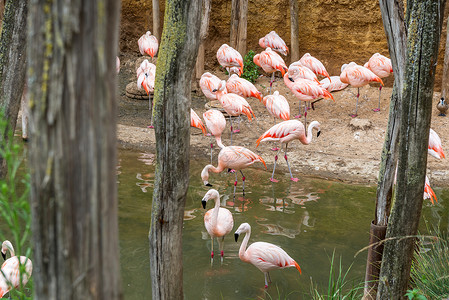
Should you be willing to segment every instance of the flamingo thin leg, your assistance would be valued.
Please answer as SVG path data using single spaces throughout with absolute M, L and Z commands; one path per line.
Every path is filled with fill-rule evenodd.
M 237 172 L 235 172 L 235 176 L 234 189 L 234 200 L 235 198 L 236 193 L 237 179 Z
M 268 288 L 268 279 L 267 281 L 268 274 L 267 276 L 268 272 L 264 272 L 265 286 L 265 288 Z
M 306 102 L 308 101 L 304 102 L 304 124 L 305 122 L 304 126 L 307 127 L 307 122 L 306 120 L 308 107 L 307 106 L 308 102 Z
M 380 110 L 380 105 L 381 95 L 382 85 L 380 85 L 379 88 L 379 97 L 378 104 L 378 108 L 372 110 L 375 112 L 379 112 Z
M 299 107 L 298 105 L 299 109 L 299 113 L 296 117 L 295 115 L 295 118 L 301 118 L 302 114 L 301 116 L 301 101 L 299 101 Z
M 356 107 L 355 114 L 349 115 L 354 118 L 355 117 L 357 117 L 357 112 L 358 106 L 359 94 L 360 96 L 359 91 L 359 87 L 358 90 L 356 103 Z
M 242 171 L 240 169 L 240 173 L 242 174 L 242 181 L 243 193 L 243 197 L 245 194 L 245 189 L 244 191 L 245 185 L 245 177 Z M 236 176 L 237 178 L 237 173 Z
M 153 102 L 151 98 L 151 96 L 149 96 L 149 103 L 150 119 L 150 126 L 149 124 L 148 128 L 154 128 L 153 123 Z
M 213 147 L 212 136 L 211 134 L 210 144 L 211 152 L 210 156 L 211 160 L 211 164 L 212 164 L 213 156 Z
M 275 160 L 273 169 L 272 176 L 270 179 L 271 182 L 278 182 L 278 180 L 274 179 L 274 175 L 277 161 L 278 159 L 278 155 L 281 150 L 282 149 L 279 149 L 275 156 Z
M 298 180 L 298 178 L 294 178 L 291 171 L 287 156 L 287 145 L 286 143 L 285 153 L 284 157 L 287 163 L 288 168 L 289 170 L 290 176 L 292 181 L 297 182 Z
M 272 84 L 274 81 L 274 76 L 275 72 L 273 72 L 272 75 L 270 82 L 270 91 L 269 93 L 271 96 Z
M 213 237 L 211 237 L 211 258 L 212 260 L 214 256 L 213 247 L 214 242 L 213 241 Z
M 232 117 L 231 116 L 229 117 L 230 123 L 231 137 L 230 145 L 232 145 L 232 136 L 233 130 L 232 121 Z

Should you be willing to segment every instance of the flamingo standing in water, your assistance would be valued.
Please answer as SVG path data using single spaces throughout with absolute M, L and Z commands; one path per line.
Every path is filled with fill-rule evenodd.
M 354 62 L 350 62 L 352 63 L 342 65 L 340 79 L 342 83 L 346 83 L 358 88 L 355 114 L 350 114 L 351 117 L 357 117 L 358 101 L 360 95 L 359 92 L 359 88 L 373 81 L 378 82 L 383 85 L 382 80 L 370 70 L 362 66 L 358 65 Z
M 232 214 L 228 209 L 220 207 L 220 196 L 218 191 L 214 189 L 210 189 L 202 199 L 202 205 L 205 210 L 207 201 L 211 199 L 215 199 L 215 205 L 213 209 L 208 210 L 204 216 L 204 221 L 205 227 L 211 238 L 211 258 L 215 257 L 214 256 L 213 247 L 213 240 L 216 236 L 219 246 L 220 254 L 222 260 L 224 254 L 223 249 L 224 239 L 225 235 L 229 234 L 233 228 L 234 223 Z
M 273 50 L 278 52 L 284 55 L 285 56 L 287 56 L 289 50 L 284 41 L 275 31 L 272 31 L 266 35 L 262 38 L 259 39 L 259 45 L 263 48 L 265 48 L 269 47 Z
M 324 66 L 319 60 L 308 53 L 305 53 L 301 58 L 299 61 L 302 65 L 308 67 L 313 72 L 317 75 L 321 75 L 325 77 L 330 78 L 328 73 Z
M 271 94 L 272 83 L 274 82 L 274 76 L 276 71 L 280 71 L 283 77 L 285 73 L 286 73 L 288 69 L 284 61 L 280 55 L 275 52 L 269 47 L 268 47 L 259 54 L 256 54 L 253 59 L 254 63 L 259 66 L 267 73 L 272 74 L 270 82 L 270 89 L 269 93 Z
M 242 223 L 235 232 L 235 240 L 237 243 L 239 235 L 246 233 L 239 250 L 239 258 L 244 262 L 252 264 L 264 273 L 265 283 L 265 288 L 267 288 L 269 283 L 271 283 L 271 279 L 268 271 L 290 267 L 295 267 L 301 274 L 302 272 L 300 267 L 296 261 L 292 258 L 280 247 L 270 243 L 262 242 L 258 242 L 252 243 L 248 248 L 247 246 L 251 233 L 251 226 L 247 223 Z
M 389 76 L 393 71 L 392 64 L 390 59 L 378 53 L 375 53 L 364 66 L 370 70 L 376 75 L 380 78 L 384 78 Z M 373 109 L 374 113 L 380 111 L 380 105 L 381 95 L 382 85 L 380 85 L 379 88 L 379 97 L 378 108 Z
M 238 51 L 231 47 L 226 44 L 224 44 L 218 49 L 216 57 L 217 56 L 218 61 L 221 66 L 225 67 L 228 72 L 229 76 L 231 74 L 231 70 L 229 70 L 233 67 L 236 67 L 240 70 L 238 71 L 239 77 L 243 72 L 243 59 L 241 55 Z
M 150 31 L 147 31 L 145 34 L 140 37 L 138 41 L 139 49 L 140 53 L 143 55 L 147 54 L 153 58 L 156 54 L 158 50 L 158 42 L 157 38 L 153 35 L 152 35 Z
M 217 144 L 220 148 L 224 148 L 225 147 L 222 143 L 221 138 L 222 133 L 224 130 L 226 126 L 226 122 L 225 118 L 221 112 L 215 109 L 211 109 L 203 113 L 203 118 L 204 118 L 207 129 L 209 129 L 210 133 L 215 137 Z M 212 160 L 213 152 L 212 154 L 213 145 L 212 140 L 210 144 L 211 150 L 211 163 L 212 165 Z
M 137 86 L 139 90 L 142 86 L 149 97 L 150 122 L 149 128 L 154 128 L 153 123 L 152 112 L 153 104 L 152 99 L 149 94 L 154 92 L 154 88 L 156 72 L 156 66 L 145 59 L 136 71 L 137 77 Z
M 442 147 L 441 140 L 438 135 L 434 130 L 430 128 L 429 137 L 428 150 L 428 154 L 438 159 L 446 158 Z
M 251 107 L 247 101 L 242 97 L 236 94 L 232 93 L 226 93 L 226 83 L 223 79 L 219 85 L 218 90 L 214 90 L 215 93 L 223 108 L 230 117 L 231 141 L 232 145 L 232 132 L 239 132 L 239 130 L 234 131 L 232 125 L 232 116 L 238 117 L 242 114 L 246 115 L 251 122 L 253 115 L 255 119 L 254 113 L 251 108 Z
M 289 75 L 287 72 L 284 76 L 284 82 L 286 85 L 299 100 L 304 102 L 311 101 L 317 98 L 322 97 L 327 99 L 331 99 L 335 102 L 333 96 L 325 89 L 321 86 L 310 80 L 301 78 L 297 78 L 295 82 Z M 305 109 L 304 116 L 306 125 L 307 110 L 306 103 L 305 104 Z
M 289 142 L 298 139 L 302 144 L 307 145 L 312 141 L 312 131 L 314 127 L 318 130 L 317 137 L 320 135 L 320 123 L 316 121 L 311 122 L 308 128 L 307 137 L 306 134 L 304 125 L 300 121 L 296 120 L 289 120 L 277 124 L 273 126 L 260 136 L 256 143 L 259 147 L 260 142 L 267 141 L 279 141 L 281 145 L 285 144 L 285 153 L 284 157 L 287 163 L 290 175 L 290 179 L 295 182 L 297 182 L 299 178 L 294 178 L 291 171 L 288 160 L 287 155 L 287 147 Z M 278 182 L 278 180 L 274 179 L 274 175 L 277 161 L 280 150 L 275 156 L 275 160 L 272 175 L 270 181 L 274 182 Z
M 241 170 L 246 168 L 258 161 L 262 162 L 267 169 L 265 162 L 263 158 L 246 148 L 239 146 L 229 146 L 221 149 L 221 150 L 218 156 L 218 166 L 214 167 L 212 164 L 206 165 L 203 169 L 201 173 L 201 177 L 205 186 L 212 186 L 209 182 L 209 171 L 216 173 L 219 173 L 226 169 L 233 169 L 241 172 L 242 176 L 243 186 L 243 193 L 244 195 L 245 176 Z M 237 183 L 237 172 L 235 172 L 234 193 L 234 197 Z
M 6 240 L 2 244 L 1 252 L 2 256 L 5 260 L 1 267 L 0 276 L 0 299 L 13 288 L 16 288 L 20 286 L 20 276 L 21 274 L 22 285 L 26 284 L 31 276 L 32 272 L 32 264 L 31 260 L 24 256 L 19 257 L 15 256 L 15 252 L 11 242 Z M 25 273 L 20 274 L 19 268 L 19 264 L 25 266 Z M 8 249 L 12 257 L 6 260 L 6 253 Z
M 199 116 L 197 114 L 192 108 L 190 112 L 191 120 L 190 126 L 193 127 L 197 128 L 202 130 L 203 134 L 207 134 L 205 133 L 207 132 L 205 127 Z

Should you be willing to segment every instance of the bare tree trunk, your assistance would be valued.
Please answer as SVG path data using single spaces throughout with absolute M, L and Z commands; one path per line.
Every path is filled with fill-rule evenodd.
M 238 27 L 238 34 L 236 50 L 244 57 L 246 53 L 247 35 L 247 20 L 248 4 L 248 0 L 240 0 L 239 8 Z
M 116 58 L 118 42 L 120 1 L 86 0 L 68 2 L 61 0 L 50 1 L 30 1 L 28 39 L 32 47 L 28 47 L 29 71 L 28 85 L 31 108 L 32 135 L 30 149 L 32 223 L 34 250 L 33 271 L 35 299 L 121 299 L 118 239 L 116 171 Z
M 167 0 L 157 70 L 154 97 L 154 123 L 156 139 L 156 154 L 157 158 L 149 240 L 150 244 L 150 259 L 152 286 L 152 299 L 182 299 L 183 295 L 182 274 L 182 229 L 185 203 L 189 179 L 190 105 L 191 101 L 190 88 L 193 69 L 199 45 L 199 34 L 201 15 L 201 1 Z
M 290 10 L 291 32 L 291 47 L 290 45 L 291 60 L 289 61 L 293 62 L 297 61 L 300 59 L 299 52 L 299 34 L 298 13 L 298 0 L 290 0 Z
M 211 9 L 210 0 L 203 0 L 203 11 L 201 19 L 200 34 L 200 46 L 199 46 L 197 59 L 195 67 L 195 84 L 197 85 L 200 78 L 204 71 L 204 61 L 205 49 L 204 42 L 208 35 L 209 20 L 210 14 Z
M 4 114 L 4 117 L 8 120 L 8 124 L 4 132 L 0 132 L 0 138 L 6 145 L 9 130 L 14 131 L 16 126 L 18 113 L 20 106 L 23 89 L 25 83 L 26 65 L 26 46 L 28 1 L 8 1 L 6 5 L 1 34 L 0 47 L 0 107 Z M 4 159 L 0 156 L 0 178 L 5 177 L 6 167 Z
M 240 0 L 232 0 L 231 5 L 231 12 L 230 33 L 230 40 L 229 45 L 235 49 L 236 49 L 238 42 L 238 32 L 239 26 L 240 6 Z
M 381 161 L 378 180 L 375 217 L 370 229 L 370 244 L 376 243 L 384 239 L 386 234 L 388 220 L 390 212 L 394 178 L 397 161 L 397 152 L 400 123 L 400 107 L 401 103 L 405 69 L 406 49 L 406 29 L 404 19 L 404 10 L 402 2 L 379 0 L 382 14 L 384 27 L 388 41 L 393 67 L 395 78 L 393 91 L 390 102 L 389 120 L 383 148 L 381 156 Z M 375 244 L 369 248 L 368 252 L 365 279 L 365 292 L 364 299 L 374 299 L 376 296 L 381 262 L 383 251 L 383 244 L 379 245 Z
M 153 22 L 153 26 L 152 33 L 158 40 L 160 43 L 160 31 L 161 33 L 160 26 L 160 11 L 159 0 L 152 0 L 152 8 Z
M 407 58 L 403 96 L 408 101 L 401 101 L 401 109 L 397 182 L 394 205 L 389 220 L 378 287 L 377 299 L 403 299 L 409 284 L 410 271 L 415 245 L 415 237 L 417 233 L 422 206 L 427 157 L 427 151 L 431 114 L 433 89 L 439 41 L 441 32 L 445 1 L 429 0 L 425 1 L 414 1 L 410 7 L 407 50 Z
M 443 73 L 441 87 L 441 97 L 447 99 L 447 97 L 449 89 L 449 30 L 447 30 L 446 40 L 445 49 L 445 53 L 443 67 Z M 448 17 L 447 25 L 449 25 L 449 19 Z

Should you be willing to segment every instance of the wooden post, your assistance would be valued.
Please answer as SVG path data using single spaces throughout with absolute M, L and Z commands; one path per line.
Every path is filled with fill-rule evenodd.
M 232 48 L 236 49 L 238 41 L 238 34 L 239 22 L 240 0 L 232 0 L 231 5 L 231 12 L 230 33 L 230 37 L 229 46 L 234 47 Z
M 159 0 L 152 0 L 152 6 L 153 24 L 152 33 L 158 40 L 160 43 L 160 31 L 161 33 L 160 26 L 160 11 Z
M 121 293 L 118 238 L 116 148 L 117 87 L 116 60 L 119 32 L 119 19 L 120 1 L 84 0 L 68 2 L 61 0 L 49 1 L 29 1 L 28 43 L 34 47 L 28 47 L 27 55 L 29 66 L 28 88 L 31 108 L 30 166 L 31 170 L 31 207 L 32 211 L 34 300 L 62 299 L 113 300 L 122 298 Z
M 294 62 L 299 60 L 300 59 L 299 52 L 299 34 L 298 13 L 298 0 L 290 0 L 290 10 L 291 32 L 291 44 L 290 49 L 291 57 L 290 62 Z
M 445 51 L 443 67 L 443 73 L 441 87 L 441 97 L 445 98 L 447 103 L 448 99 L 447 99 L 449 88 L 449 31 L 447 28 L 446 40 L 445 47 Z M 449 23 L 449 17 L 447 23 L 448 25 Z
M 152 299 L 183 299 L 182 231 L 185 202 L 189 182 L 190 140 L 190 115 L 191 93 L 190 85 L 199 44 L 199 33 L 202 8 L 201 1 L 191 0 L 166 0 L 166 6 L 155 83 L 153 112 L 156 142 L 156 167 L 149 239 L 150 247 L 150 263 L 152 286 Z
M 3 140 L 5 145 L 9 138 L 8 133 L 9 129 L 14 132 L 16 126 L 23 90 L 25 84 L 26 66 L 27 22 L 28 6 L 27 1 L 8 1 L 5 8 L 0 43 L 0 108 L 3 110 L 4 116 L 8 121 L 5 131 L 0 133 L 0 140 Z M 7 170 L 4 159 L 0 156 L 0 178 L 4 177 Z
M 445 4 L 445 0 L 425 0 L 421 1 L 412 1 L 408 26 L 408 34 L 406 66 L 403 94 L 403 98 L 408 101 L 401 101 L 401 114 L 399 134 L 399 151 L 397 181 L 394 205 L 389 219 L 379 280 L 377 299 L 403 299 L 409 284 L 410 271 L 415 245 L 415 237 L 417 233 L 422 207 L 427 158 L 427 151 L 436 63 Z
M 244 57 L 246 53 L 247 33 L 247 20 L 248 4 L 248 0 L 240 0 L 239 7 L 238 28 L 238 34 L 236 50 Z
M 200 33 L 200 45 L 198 51 L 198 55 L 195 67 L 195 85 L 199 85 L 199 80 L 204 71 L 204 59 L 205 51 L 204 42 L 207 37 L 208 33 L 209 21 L 210 11 L 211 9 L 210 0 L 203 0 L 203 11 L 201 20 Z

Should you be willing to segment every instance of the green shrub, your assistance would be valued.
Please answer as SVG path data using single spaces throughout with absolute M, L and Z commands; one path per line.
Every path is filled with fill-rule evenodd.
M 259 71 L 258 67 L 253 61 L 254 55 L 255 57 L 255 53 L 252 49 L 245 55 L 244 60 L 244 64 L 243 73 L 241 77 L 253 83 L 256 81 L 260 74 Z

